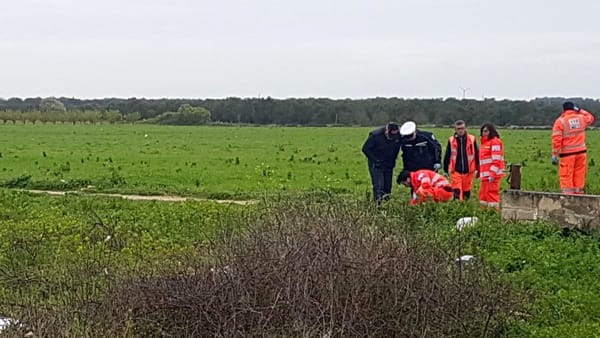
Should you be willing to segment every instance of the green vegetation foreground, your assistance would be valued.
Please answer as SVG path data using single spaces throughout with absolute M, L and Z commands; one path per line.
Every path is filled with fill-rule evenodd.
M 98 199 L 74 196 L 52 197 L 0 190 L 0 315 L 21 319 L 40 336 L 146 336 L 150 335 L 205 336 L 234 329 L 251 335 L 332 332 L 334 337 L 359 332 L 372 336 L 389 336 L 391 332 L 431 333 L 437 336 L 469 336 L 558 337 L 595 337 L 600 331 L 600 294 L 599 237 L 560 232 L 554 226 L 541 222 L 529 225 L 502 222 L 495 213 L 479 210 L 473 202 L 409 207 L 403 203 L 392 203 L 378 209 L 366 200 L 343 200 L 322 192 L 292 196 L 250 207 L 230 206 L 196 202 L 172 203 L 126 201 L 117 199 Z M 478 216 L 479 223 L 458 233 L 453 224 L 462 216 Z M 474 254 L 476 260 L 459 268 L 453 260 L 461 254 Z M 287 313 L 301 314 L 304 322 L 290 322 Z M 344 322 L 344 312 L 356 320 Z M 353 284 L 347 280 L 359 276 Z

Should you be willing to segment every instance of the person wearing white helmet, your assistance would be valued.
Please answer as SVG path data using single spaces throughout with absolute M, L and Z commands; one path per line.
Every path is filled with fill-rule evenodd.
M 403 169 L 407 171 L 412 172 L 423 169 L 432 170 L 437 172 L 441 167 L 441 158 L 442 148 L 440 142 L 434 137 L 433 133 L 417 129 L 416 123 L 412 121 L 407 121 L 400 128 Z
M 400 141 L 399 128 L 397 124 L 393 122 L 389 122 L 386 126 L 377 129 L 370 132 L 368 137 L 362 148 L 362 150 L 368 160 L 368 166 L 373 188 L 374 199 L 378 204 L 388 199 L 391 193 L 393 178 L 393 172 L 400 148 Z

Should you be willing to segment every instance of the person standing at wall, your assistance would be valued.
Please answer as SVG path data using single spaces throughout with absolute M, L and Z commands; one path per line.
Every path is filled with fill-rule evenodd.
M 503 143 L 494 125 L 490 123 L 484 123 L 480 129 L 481 141 L 480 140 L 481 147 L 479 153 L 479 158 L 480 170 L 479 176 L 481 181 L 481 185 L 479 195 L 480 204 L 481 206 L 494 208 L 498 210 L 500 203 L 500 181 L 505 175 L 504 171 L 505 167 Z
M 563 105 L 563 112 L 556 120 L 553 127 L 552 138 L 552 163 L 558 166 L 560 157 L 559 176 L 560 185 L 562 194 L 583 194 L 584 192 L 587 170 L 587 148 L 585 142 L 586 136 L 585 129 L 594 123 L 595 117 L 589 112 L 580 108 L 572 102 L 565 102 Z
M 443 168 L 448 178 L 449 176 L 454 192 L 454 200 L 466 200 L 470 198 L 474 177 L 476 177 L 479 170 L 479 151 L 477 142 L 475 136 L 471 135 L 467 132 L 466 125 L 462 119 L 455 122 L 455 133 L 448 140 L 443 163 Z

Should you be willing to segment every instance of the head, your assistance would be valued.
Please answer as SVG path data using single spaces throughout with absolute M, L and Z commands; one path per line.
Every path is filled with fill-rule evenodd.
M 394 122 L 390 122 L 386 124 L 385 129 L 385 134 L 386 138 L 390 140 L 394 139 L 398 139 L 400 135 L 399 126 Z
M 417 131 L 416 127 L 416 123 L 412 121 L 407 121 L 401 126 L 400 130 L 400 134 L 403 139 L 414 140 L 416 137 L 416 131 Z
M 495 126 L 491 123 L 486 123 L 484 124 L 483 124 L 480 130 L 480 136 L 484 137 L 488 137 L 489 139 L 496 138 L 500 138 L 499 134 L 497 131 Z
M 572 102 L 568 101 L 563 103 L 563 111 L 570 110 L 578 111 L 580 110 L 578 106 Z
M 405 170 L 401 172 L 398 178 L 398 183 L 407 187 L 409 187 L 411 186 L 410 177 L 410 171 Z
M 467 132 L 466 128 L 466 124 L 463 120 L 459 120 L 455 122 L 455 131 L 456 135 L 460 136 L 464 136 Z

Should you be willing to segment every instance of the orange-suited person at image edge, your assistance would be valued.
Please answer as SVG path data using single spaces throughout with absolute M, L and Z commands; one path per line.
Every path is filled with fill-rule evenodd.
M 585 132 L 586 128 L 594 123 L 595 117 L 589 112 L 580 108 L 572 102 L 565 102 L 563 105 L 563 112 L 555 121 L 552 134 L 552 163 L 555 165 L 559 164 L 559 177 L 561 192 L 564 194 L 584 194 L 585 183 L 587 172 L 587 150 L 585 142 L 586 135 Z

